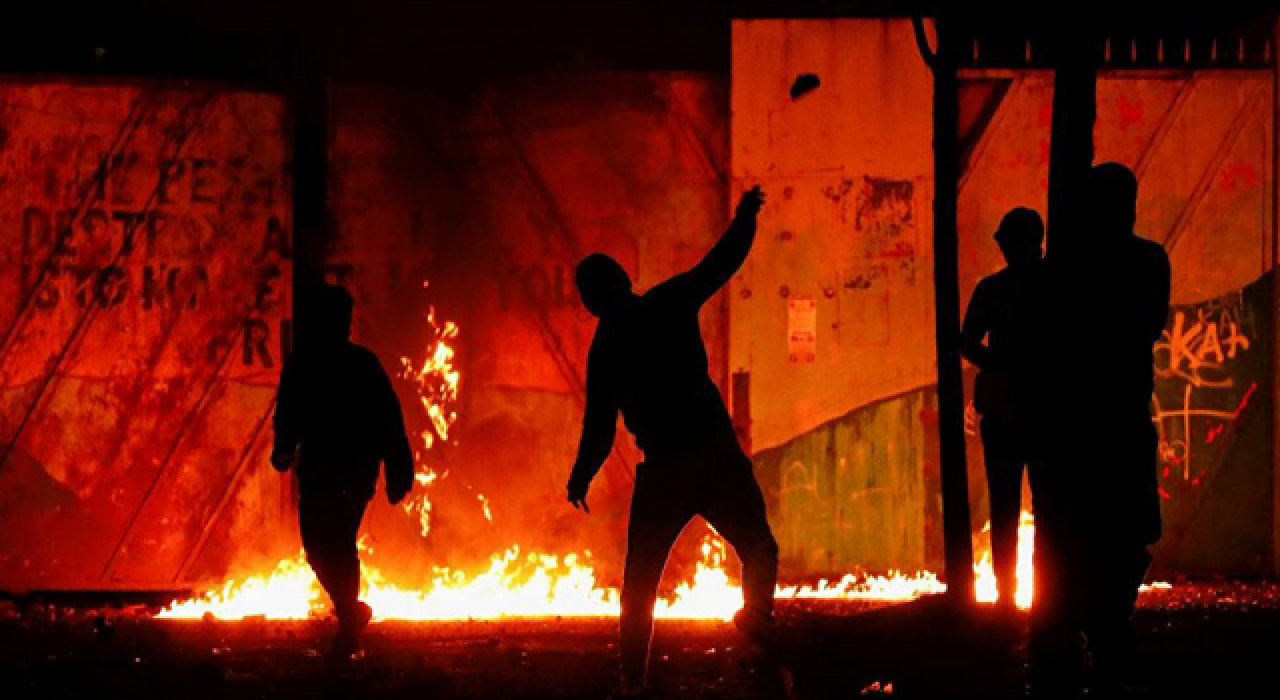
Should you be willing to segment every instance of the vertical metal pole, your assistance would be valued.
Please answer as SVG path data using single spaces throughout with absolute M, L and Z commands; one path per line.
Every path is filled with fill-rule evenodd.
M 1273 574 L 1280 577 L 1280 429 L 1280 383 L 1275 379 L 1280 371 L 1280 321 L 1276 318 L 1280 309 L 1280 282 L 1275 271 L 1276 263 L 1280 256 L 1280 58 L 1275 58 L 1275 52 L 1280 49 L 1280 21 L 1273 24 L 1272 43 L 1272 69 L 1273 77 L 1271 175 L 1271 243 L 1264 271 L 1270 278 L 1272 294 L 1272 304 L 1270 317 L 1272 321 L 1272 356 L 1273 370 L 1270 376 L 1272 387 L 1272 419 L 1270 428 L 1272 437 L 1273 518 Z
M 1055 77 L 1050 148 L 1046 253 L 1050 258 L 1070 253 L 1072 243 L 1070 231 L 1079 231 L 1073 215 L 1080 210 L 1079 200 L 1084 182 L 1093 160 L 1093 128 L 1096 117 L 1096 58 L 1093 54 L 1094 44 L 1088 32 L 1070 31 L 1059 37 L 1054 51 Z
M 295 339 L 305 335 L 306 309 L 302 301 L 308 288 L 323 281 L 324 263 L 329 236 L 327 198 L 327 166 L 329 99 L 327 82 L 321 74 L 306 72 L 295 84 L 292 103 L 293 141 L 293 279 L 294 306 L 293 313 Z
M 294 82 L 292 101 L 293 148 L 292 169 L 292 336 L 289 347 L 296 350 L 304 344 L 307 332 L 307 291 L 324 281 L 324 267 L 331 231 L 329 225 L 328 200 L 329 90 L 323 71 L 312 65 L 304 65 Z M 297 501 L 296 472 L 290 471 L 291 477 L 282 481 L 285 486 L 286 517 L 292 517 Z
M 965 439 L 963 426 L 964 395 L 959 347 L 960 322 L 958 268 L 957 207 L 959 174 L 958 149 L 958 92 L 956 64 L 947 20 L 944 16 L 937 21 L 937 45 L 933 66 L 934 83 L 933 134 L 935 191 L 934 204 L 934 268 L 940 457 L 945 553 L 945 574 L 949 595 L 957 602 L 973 601 L 973 566 Z

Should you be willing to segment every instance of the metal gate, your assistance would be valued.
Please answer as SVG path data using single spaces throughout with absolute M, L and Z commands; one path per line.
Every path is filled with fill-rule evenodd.
M 0 587 L 162 586 L 186 577 L 224 573 L 232 556 L 248 550 L 276 523 L 283 493 L 280 478 L 263 472 L 275 382 L 287 332 L 291 270 L 289 181 L 284 101 L 276 96 L 154 85 L 88 85 L 0 82 L 0 419 Z

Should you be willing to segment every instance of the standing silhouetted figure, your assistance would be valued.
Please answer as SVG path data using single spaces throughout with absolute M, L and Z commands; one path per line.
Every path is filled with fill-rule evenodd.
M 1018 367 L 1030 357 L 1032 298 L 1035 278 L 1040 272 L 1044 226 L 1037 211 L 1017 207 L 1006 214 L 994 236 L 1008 267 L 982 280 L 973 293 L 963 324 L 960 349 L 963 356 L 980 370 L 975 381 L 974 405 L 982 417 L 980 426 L 988 486 L 992 556 L 1001 606 L 1009 608 L 1015 603 L 1017 541 L 1023 472 L 1029 458 L 1028 401 Z
M 766 518 L 765 504 L 750 461 L 739 445 L 720 393 L 708 374 L 708 360 L 698 324 L 698 311 L 742 266 L 753 242 L 763 196 L 758 187 L 744 194 L 726 233 L 694 268 L 663 282 L 642 295 L 633 293 L 629 276 L 616 261 L 602 254 L 591 254 L 578 265 L 576 279 L 583 305 L 600 320 L 588 355 L 586 412 L 578 455 L 568 483 L 568 500 L 585 511 L 588 486 L 611 450 L 619 411 L 645 457 L 636 468 L 621 603 L 620 638 L 621 674 L 619 694 L 625 696 L 644 692 L 654 603 L 669 551 L 682 530 L 694 516 L 701 515 L 733 546 L 743 563 L 745 606 L 734 619 L 740 630 L 756 642 L 767 646 L 773 632 L 773 596 L 777 573 L 778 548 Z
M 354 652 L 373 612 L 359 599 L 360 569 L 356 538 L 366 507 L 374 495 L 380 463 L 385 462 L 387 498 L 393 505 L 402 500 L 413 486 L 413 461 L 398 400 L 388 376 L 373 353 L 349 341 L 353 307 L 353 298 L 344 288 L 325 284 L 310 301 L 306 340 L 286 361 L 282 369 L 274 420 L 275 438 L 271 462 L 282 473 L 295 463 L 300 495 L 298 506 L 301 538 L 308 562 L 332 601 L 340 628 L 334 651 L 339 655 Z
M 1036 435 L 1030 470 L 1036 525 L 1036 578 L 1030 651 L 1033 688 L 1043 694 L 1076 696 L 1082 681 L 1080 635 L 1085 637 L 1092 660 L 1091 697 L 1119 693 L 1132 656 L 1129 622 L 1150 558 L 1146 548 L 1160 538 L 1157 437 L 1149 406 L 1154 388 L 1153 346 L 1168 320 L 1171 268 L 1164 247 L 1134 235 L 1138 181 L 1126 166 L 1110 163 L 1091 168 L 1086 185 L 1087 228 L 1066 233 L 1074 238 L 1060 254 L 1051 250 L 1037 303 L 1042 305 L 1037 342 L 1042 359 L 1029 372 L 1038 397 Z

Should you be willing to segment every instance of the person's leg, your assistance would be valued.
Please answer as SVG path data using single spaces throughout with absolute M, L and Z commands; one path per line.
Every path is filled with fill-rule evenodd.
M 1016 575 L 1017 561 L 1017 541 L 1020 510 L 1022 472 L 1026 457 L 1020 446 L 1024 438 L 1019 435 L 1016 421 L 998 417 L 989 417 L 982 420 L 980 428 L 984 451 L 984 459 L 989 495 L 990 529 L 993 569 L 996 576 L 1000 605 L 1012 605 L 1017 587 Z
M 1103 436 L 1110 457 L 1095 463 L 1095 481 L 1107 487 L 1093 492 L 1095 517 L 1089 520 L 1090 555 L 1093 566 L 1085 617 L 1085 630 L 1092 659 L 1091 695 L 1120 694 L 1127 679 L 1135 650 L 1131 622 L 1139 590 L 1151 560 L 1146 546 L 1158 540 L 1161 528 L 1157 474 L 1159 461 L 1157 437 L 1149 414 L 1135 410 L 1105 418 L 1112 434 Z
M 1091 696 L 1108 697 L 1121 695 L 1131 669 L 1135 648 L 1131 623 L 1139 589 L 1150 562 L 1150 556 L 1145 546 L 1134 544 L 1120 543 L 1100 546 L 1100 554 L 1091 584 L 1086 633 L 1093 666 L 1090 687 Z
M 778 569 L 779 548 L 769 525 L 763 495 L 754 474 L 752 463 L 735 441 L 726 441 L 724 446 L 708 454 L 707 473 L 715 476 L 714 482 L 706 484 L 707 493 L 700 513 L 735 550 L 743 566 L 744 609 L 737 618 L 740 628 L 760 642 L 765 642 L 772 629 L 774 598 Z
M 357 535 L 367 502 L 338 493 L 312 494 L 303 494 L 299 502 L 300 532 L 307 559 L 321 585 L 329 595 L 339 622 L 347 626 L 353 620 L 363 617 L 359 599 L 360 569 L 357 545 Z
M 1036 460 L 1030 466 L 1033 508 L 1036 522 L 1034 552 L 1034 598 L 1031 614 L 1031 630 L 1028 646 L 1029 683 L 1034 697 L 1076 697 L 1082 685 L 1082 649 L 1079 618 L 1079 598 L 1075 580 L 1079 568 L 1073 539 L 1069 489 L 1057 479 L 1067 464 L 1058 461 Z
M 653 625 L 653 610 L 659 585 L 671 547 L 693 514 L 689 507 L 690 495 L 675 470 L 663 465 L 640 465 L 637 470 L 627 537 L 627 551 L 621 595 L 620 636 L 621 685 L 624 691 L 638 689 L 646 685 L 649 651 Z

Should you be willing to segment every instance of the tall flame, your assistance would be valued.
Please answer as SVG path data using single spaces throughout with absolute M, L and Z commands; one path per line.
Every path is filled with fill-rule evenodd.
M 1017 536 L 1016 563 L 1016 585 L 1014 599 L 1016 606 L 1021 609 L 1030 609 L 1033 597 L 1033 583 L 1034 575 L 1033 566 L 1035 525 L 1032 513 L 1023 510 L 1020 514 Z M 978 602 L 987 603 L 996 603 L 999 597 L 996 578 L 993 566 L 991 549 L 988 547 L 980 553 L 978 562 L 975 566 L 975 597 Z M 990 532 L 990 522 L 988 521 L 983 531 Z
M 401 357 L 402 370 L 399 377 L 413 384 L 428 418 L 430 427 L 420 432 L 421 447 L 415 451 L 415 480 L 418 486 L 405 499 L 402 508 L 418 522 L 420 534 L 425 538 L 430 531 L 432 507 L 427 488 L 441 476 L 426 462 L 426 454 L 440 443 L 447 442 L 450 430 L 457 418 L 455 407 L 461 373 L 454 367 L 454 351 L 450 343 L 458 336 L 459 328 L 453 321 L 437 322 L 434 308 L 429 308 L 426 315 L 427 327 L 430 335 L 425 356 L 421 363 L 415 363 L 410 357 Z

